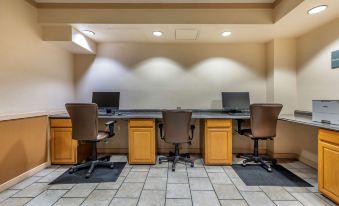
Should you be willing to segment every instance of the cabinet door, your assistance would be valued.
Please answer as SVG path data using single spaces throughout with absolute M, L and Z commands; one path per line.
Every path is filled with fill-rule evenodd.
M 205 163 L 208 164 L 231 164 L 232 162 L 232 144 L 231 137 L 232 139 L 231 130 L 228 128 L 208 128 L 206 129 L 205 140 Z
M 70 128 L 52 128 L 51 131 L 51 162 L 54 164 L 75 164 L 77 160 L 77 141 L 72 139 L 72 129 Z
M 339 145 L 339 133 L 331 132 L 332 131 L 319 130 L 318 153 L 318 177 L 319 191 L 323 193 L 326 196 L 333 200 L 339 204 Z
M 132 164 L 155 164 L 155 140 L 154 121 L 151 121 L 152 125 L 149 121 L 145 122 L 146 123 L 143 127 L 142 122 L 138 122 L 138 123 L 132 121 L 131 123 L 130 121 L 129 134 L 129 163 Z M 137 125 L 138 126 L 133 126 L 133 125 Z

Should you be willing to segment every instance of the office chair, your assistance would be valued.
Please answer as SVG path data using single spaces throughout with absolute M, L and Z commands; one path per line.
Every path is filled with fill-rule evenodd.
M 278 117 L 282 109 L 283 105 L 279 104 L 250 104 L 250 129 L 243 129 L 241 124 L 242 122 L 238 120 L 238 134 L 246 136 L 254 140 L 254 149 L 253 154 L 245 155 L 241 156 L 246 159 L 241 163 L 245 167 L 247 163 L 251 162 L 260 163 L 268 172 L 272 172 L 271 165 L 266 163 L 265 161 L 269 161 L 274 165 L 276 164 L 276 160 L 272 158 L 264 157 L 259 156 L 259 144 L 258 146 L 259 140 L 272 140 L 276 135 L 276 128 Z M 238 158 L 240 155 L 237 155 Z
M 73 173 L 80 169 L 89 168 L 87 172 L 85 177 L 89 178 L 96 167 L 105 167 L 114 168 L 114 162 L 109 162 L 110 156 L 106 156 L 99 159 L 104 159 L 107 161 L 99 160 L 97 157 L 97 151 L 96 144 L 97 142 L 106 140 L 106 139 L 114 136 L 114 121 L 106 122 L 106 131 L 99 131 L 98 126 L 98 105 L 91 103 L 69 103 L 65 105 L 68 112 L 70 116 L 72 124 L 72 138 L 76 140 L 80 141 L 84 143 L 92 143 L 92 153 L 89 161 L 80 165 L 76 165 L 69 169 L 69 173 Z
M 192 113 L 191 111 L 179 110 L 166 110 L 162 112 L 163 120 L 163 124 L 159 124 L 160 135 L 161 139 L 170 144 L 174 144 L 175 148 L 174 153 L 170 152 L 169 156 L 165 157 L 159 157 L 159 165 L 164 161 L 169 161 L 173 162 L 172 167 L 172 171 L 175 171 L 175 167 L 177 162 L 190 163 L 191 167 L 194 167 L 194 162 L 188 158 L 190 158 L 189 153 L 183 154 L 179 154 L 179 145 L 185 143 L 191 144 L 191 140 L 193 139 L 195 126 L 194 125 L 190 125 L 191 121 Z M 192 132 L 190 137 L 189 132 Z M 163 133 L 163 128 L 164 130 L 164 136 Z

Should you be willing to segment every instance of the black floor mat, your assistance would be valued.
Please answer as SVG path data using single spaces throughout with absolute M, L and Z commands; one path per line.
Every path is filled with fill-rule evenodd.
M 282 166 L 278 165 L 272 167 L 272 172 L 269 172 L 259 165 L 254 165 L 248 164 L 245 168 L 244 166 L 237 164 L 231 166 L 247 186 L 277 186 L 300 187 L 313 187 L 313 186 Z
M 86 179 L 85 177 L 86 171 L 87 173 L 88 168 L 86 169 L 80 170 L 70 175 L 68 171 L 67 171 L 60 176 L 52 182 L 51 181 L 50 185 L 55 184 L 67 184 L 88 183 L 92 183 L 111 182 L 115 182 L 119 176 L 126 164 L 126 162 L 115 162 L 114 167 L 113 169 L 105 167 L 97 167 L 93 172 L 90 178 Z

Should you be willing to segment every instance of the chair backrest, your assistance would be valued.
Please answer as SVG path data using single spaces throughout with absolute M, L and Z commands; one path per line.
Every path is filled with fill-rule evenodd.
M 164 120 L 164 134 L 165 140 L 166 142 L 175 143 L 184 143 L 189 141 L 190 123 L 191 123 L 192 111 L 182 110 L 166 110 L 162 112 L 163 122 Z
M 72 138 L 76 140 L 96 140 L 98 135 L 98 107 L 96 104 L 90 103 L 67 103 L 65 106 L 70 116 L 72 124 Z
M 278 117 L 282 109 L 283 105 L 281 104 L 252 104 L 250 105 L 251 127 L 252 135 L 256 138 L 264 138 L 275 137 L 276 135 L 276 128 Z

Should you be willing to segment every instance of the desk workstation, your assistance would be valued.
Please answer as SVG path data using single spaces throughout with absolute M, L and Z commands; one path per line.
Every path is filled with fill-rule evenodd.
M 0 4 L 0 146 L 0 206 L 21 205 L 42 205 L 47 206 L 74 205 L 133 206 L 329 206 L 339 205 L 339 0 L 334 0 L 89 0 L 3 0 Z

